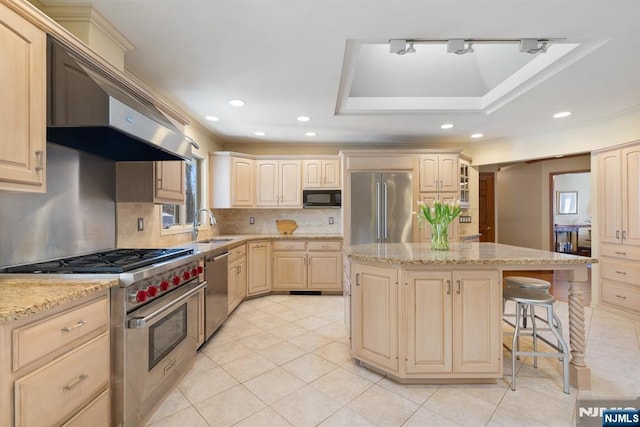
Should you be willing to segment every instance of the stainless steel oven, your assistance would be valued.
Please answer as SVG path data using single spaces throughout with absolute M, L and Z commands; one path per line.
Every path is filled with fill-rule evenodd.
M 137 426 L 153 413 L 158 403 L 169 393 L 192 366 L 195 360 L 199 322 L 198 311 L 200 291 L 206 287 L 206 282 L 193 280 L 179 289 L 156 300 L 126 315 L 125 337 L 126 345 L 124 417 L 124 426 Z

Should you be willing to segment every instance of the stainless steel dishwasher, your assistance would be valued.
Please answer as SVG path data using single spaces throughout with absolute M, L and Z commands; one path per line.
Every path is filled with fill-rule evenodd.
M 206 341 L 224 322 L 228 316 L 228 260 L 229 252 L 225 251 L 212 255 L 206 257 L 205 274 L 207 284 L 205 302 L 205 327 Z

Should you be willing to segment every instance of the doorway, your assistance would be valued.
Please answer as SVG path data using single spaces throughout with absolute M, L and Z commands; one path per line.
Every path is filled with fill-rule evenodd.
M 479 173 L 479 224 L 480 242 L 495 242 L 495 173 Z
M 591 256 L 591 197 L 590 170 L 585 170 L 566 172 L 553 172 L 549 173 L 550 245 L 551 251 L 587 256 Z

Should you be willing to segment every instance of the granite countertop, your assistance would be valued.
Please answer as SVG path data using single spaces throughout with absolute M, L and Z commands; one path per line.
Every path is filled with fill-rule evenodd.
M 223 249 L 232 248 L 240 244 L 252 241 L 263 240 L 336 240 L 343 241 L 342 235 L 334 234 L 294 234 L 290 235 L 274 234 L 252 234 L 250 235 L 223 235 L 215 236 L 197 241 L 176 245 L 176 247 L 192 248 L 198 252 L 205 253 Z M 214 241 L 217 239 L 231 239 L 226 241 Z
M 0 323 L 16 320 L 38 313 L 101 291 L 106 290 L 119 284 L 118 278 L 55 278 L 48 277 L 44 278 L 34 278 L 33 275 L 27 277 L 23 275 L 0 275 Z
M 526 265 L 559 264 L 559 265 L 596 263 L 597 259 L 567 254 L 493 243 L 468 242 L 470 243 L 451 243 L 449 251 L 432 250 L 429 244 L 405 244 L 401 243 L 356 245 L 344 248 L 351 259 L 363 261 L 408 265 L 427 265 L 431 264 L 456 265 L 486 265 L 517 264 Z

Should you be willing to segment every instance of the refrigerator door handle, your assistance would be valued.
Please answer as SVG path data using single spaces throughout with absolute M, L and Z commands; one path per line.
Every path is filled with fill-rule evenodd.
M 381 237 L 380 234 L 381 228 L 380 219 L 381 215 L 380 214 L 380 183 L 376 181 L 376 234 L 376 238 L 379 242 Z
M 383 185 L 384 191 L 384 203 L 383 207 L 384 211 L 384 240 L 386 241 L 388 237 L 387 226 L 388 226 L 387 219 L 388 221 L 387 214 L 387 201 L 388 197 L 387 190 L 387 185 L 386 181 Z

